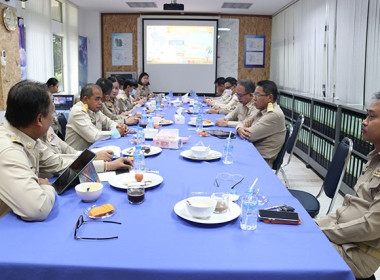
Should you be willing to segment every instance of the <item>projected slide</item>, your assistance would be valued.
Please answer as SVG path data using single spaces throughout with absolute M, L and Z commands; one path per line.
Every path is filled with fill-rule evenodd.
M 215 31 L 213 26 L 166 26 L 162 25 L 156 26 L 152 25 L 147 27 L 146 32 L 147 45 L 146 43 L 146 60 L 147 64 L 214 64 L 214 47 Z

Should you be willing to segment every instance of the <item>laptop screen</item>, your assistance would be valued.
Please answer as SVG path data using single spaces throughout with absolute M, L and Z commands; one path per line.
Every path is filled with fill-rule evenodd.
M 59 95 L 53 95 L 53 99 L 56 111 L 57 110 L 68 110 L 73 106 L 74 102 L 74 95 L 61 95 L 57 94 Z

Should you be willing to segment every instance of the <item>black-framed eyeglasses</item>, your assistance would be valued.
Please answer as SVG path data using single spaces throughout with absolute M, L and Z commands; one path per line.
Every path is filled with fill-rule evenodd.
M 236 183 L 231 186 L 231 189 L 233 189 L 244 180 L 244 176 L 241 176 L 241 179 L 239 176 L 239 179 Z M 221 187 L 220 186 L 218 182 L 218 177 L 216 177 L 215 180 L 215 184 L 217 187 Z M 231 175 L 233 177 L 234 175 L 229 174 L 227 175 Z
M 267 96 L 270 94 L 265 94 L 253 93 L 254 98 L 255 97 Z
M 88 220 L 84 220 L 83 215 L 80 215 L 76 223 L 74 234 L 74 238 L 76 239 L 93 240 L 102 240 L 117 239 L 118 237 L 119 236 L 103 237 L 85 237 L 77 236 L 77 233 L 80 227 L 85 223 L 92 223 L 90 222 L 97 223 L 106 223 L 121 224 L 121 222 L 113 221 L 104 221 Z
M 246 93 L 242 95 L 238 95 L 240 94 L 235 93 L 235 96 L 239 99 L 244 97 L 245 96 L 250 94 L 251 93 Z

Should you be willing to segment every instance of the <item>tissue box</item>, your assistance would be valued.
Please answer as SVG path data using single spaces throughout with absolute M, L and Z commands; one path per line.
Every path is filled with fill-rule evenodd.
M 153 139 L 153 146 L 157 146 L 162 148 L 177 149 L 178 149 L 182 147 L 182 138 L 179 137 L 179 133 L 178 129 L 162 129 Z
M 158 133 L 158 129 L 149 129 L 147 128 L 142 131 L 144 131 L 144 135 L 146 139 L 153 139 Z

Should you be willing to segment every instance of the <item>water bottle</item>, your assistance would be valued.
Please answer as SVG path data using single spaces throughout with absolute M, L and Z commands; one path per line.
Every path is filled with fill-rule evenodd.
M 199 112 L 198 112 L 196 120 L 196 131 L 198 132 L 203 130 L 203 115 Z
M 141 147 L 141 145 L 136 145 L 135 150 L 133 154 L 133 159 L 134 169 L 136 173 L 140 173 L 144 171 L 145 167 L 145 157 Z
M 194 100 L 193 111 L 194 113 L 198 113 L 199 111 L 198 103 L 197 100 Z
M 140 124 L 146 125 L 147 123 L 147 115 L 145 110 L 143 110 L 140 122 Z
M 139 127 L 137 132 L 136 135 L 136 144 L 139 145 L 143 145 L 145 142 L 145 135 L 142 127 Z
M 232 142 L 231 143 L 231 138 L 229 137 L 226 142 L 224 146 L 223 159 L 223 163 L 226 164 L 232 164 L 233 162 L 233 147 L 234 149 Z
M 240 226 L 242 230 L 254 230 L 257 228 L 258 208 L 258 201 L 257 196 L 251 193 L 246 193 L 245 195 L 241 197 L 241 211 L 240 222 Z
M 147 125 L 147 129 L 153 129 L 154 127 L 154 123 L 153 122 L 152 117 L 150 114 L 148 117 Z

